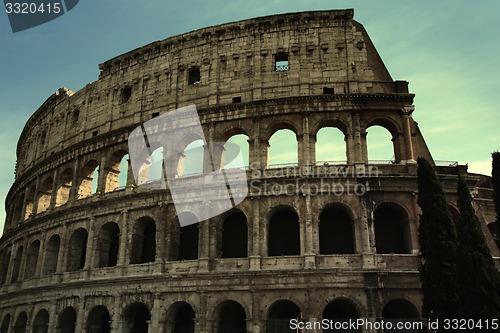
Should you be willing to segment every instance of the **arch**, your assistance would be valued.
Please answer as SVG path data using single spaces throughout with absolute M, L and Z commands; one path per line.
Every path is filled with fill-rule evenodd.
M 185 302 L 181 301 L 172 304 L 167 312 L 167 332 L 178 333 L 195 333 L 195 313 L 191 305 Z
M 120 244 L 120 229 L 117 223 L 113 222 L 108 222 L 101 227 L 98 236 L 98 243 L 97 245 L 98 249 L 97 254 L 96 267 L 100 268 L 107 267 L 113 267 L 117 265 L 119 248 Z
M 323 165 L 324 163 L 335 164 L 343 164 L 347 163 L 347 143 L 344 132 L 338 128 L 334 127 L 322 127 L 316 134 L 315 150 L 316 158 L 316 163 Z
M 33 185 L 26 190 L 25 199 L 25 209 L 24 213 L 23 220 L 27 220 L 33 213 L 34 203 L 34 194 L 35 190 Z
M 500 249 L 500 239 L 499 230 L 499 226 L 498 222 L 492 222 L 487 225 L 490 232 L 498 248 Z
M 28 319 L 26 312 L 22 311 L 17 317 L 14 327 L 13 332 L 16 333 L 25 333 Z
M 382 312 L 382 316 L 386 322 L 392 322 L 394 327 L 396 326 L 396 323 L 409 323 L 419 321 L 420 315 L 418 310 L 416 306 L 411 302 L 405 299 L 401 298 L 397 298 L 389 301 L 384 307 Z M 407 328 L 406 329 L 396 330 L 391 330 L 391 332 L 401 332 L 416 333 L 420 331 Z
M 393 161 L 397 163 L 401 161 L 401 158 L 399 148 L 399 132 L 396 126 L 391 120 L 381 118 L 379 119 L 372 120 L 366 128 L 366 137 L 368 161 L 371 163 L 375 163 Z M 389 145 L 387 142 L 393 142 Z
M 53 274 L 56 272 L 60 248 L 60 239 L 59 235 L 55 234 L 56 235 L 52 235 L 47 243 L 44 258 L 42 274 L 47 275 Z
M 351 300 L 343 298 L 337 298 L 326 305 L 324 309 L 322 314 L 322 318 L 331 320 L 334 322 L 349 322 L 349 319 L 357 319 L 361 316 L 357 308 Z M 361 332 L 361 330 L 351 329 L 340 330 L 336 330 L 332 328 L 323 330 L 324 333 L 337 332 L 341 331 L 344 332 Z
M 156 253 L 156 226 L 155 222 L 152 218 L 148 217 L 141 217 L 135 222 L 132 235 L 131 245 L 131 249 L 130 264 L 137 264 L 153 262 L 155 261 Z
M 182 153 L 179 157 L 177 165 L 175 177 L 180 177 L 196 175 L 203 174 L 204 170 L 205 147 L 205 143 L 203 139 L 197 138 L 186 145 Z
M 241 304 L 235 301 L 231 300 L 227 300 L 218 304 L 215 310 L 215 323 L 214 332 L 219 333 L 247 333 L 246 322 L 246 314 L 245 310 Z
M 374 220 L 376 249 L 378 254 L 399 254 L 410 253 L 410 248 L 408 238 L 408 214 L 402 207 L 394 203 L 385 203 L 374 209 Z
M 3 255 L 2 265 L 1 269 L 0 284 L 1 285 L 5 284 L 7 279 L 7 275 L 11 257 L 11 251 L 6 251 Z
M 77 318 L 77 314 L 74 308 L 70 306 L 64 309 L 59 315 L 57 328 L 58 328 L 60 333 L 75 333 L 76 324 Z
M 37 213 L 42 213 L 46 211 L 47 211 L 50 206 L 54 181 L 52 177 L 47 177 L 41 184 L 40 188 L 38 192 L 37 211 Z
M 22 213 L 25 196 L 25 193 L 21 193 L 21 194 L 17 196 L 17 201 L 16 199 L 15 204 L 12 220 L 13 223 L 18 223 L 22 221 Z
M 36 273 L 36 271 L 39 255 L 40 245 L 40 241 L 38 240 L 34 240 L 30 245 L 28 249 L 25 269 L 24 278 L 27 279 L 34 277 Z
M 88 236 L 87 230 L 83 228 L 77 228 L 72 234 L 69 241 L 68 247 L 67 270 L 69 272 L 81 270 L 85 267 L 86 259 L 87 246 Z
M 111 319 L 110 314 L 107 308 L 102 305 L 98 305 L 93 308 L 90 312 L 87 319 L 86 328 L 86 332 L 111 333 L 110 327 L 110 323 Z
M 298 165 L 298 144 L 297 137 L 295 132 L 289 129 L 280 129 L 273 133 L 269 140 L 269 145 L 267 167 L 287 166 L 294 166 Z
M 10 314 L 6 314 L 3 319 L 0 328 L 0 333 L 8 333 L 8 332 L 10 325 L 11 320 L 11 316 Z
M 268 255 L 271 256 L 294 255 L 300 255 L 300 228 L 298 215 L 292 210 L 284 208 L 277 211 L 270 217 L 268 228 Z
M 151 314 L 149 308 L 145 304 L 140 302 L 136 302 L 128 306 L 127 307 L 124 312 L 124 318 L 127 324 L 128 332 L 133 333 L 148 333 L 148 323 L 151 319 Z
M 99 163 L 95 160 L 89 160 L 83 167 L 81 171 L 81 178 L 80 183 L 78 187 L 78 199 L 86 198 L 97 192 L 97 183 L 99 172 Z
M 73 179 L 73 170 L 70 168 L 66 168 L 59 177 L 58 187 L 56 197 L 55 207 L 61 206 L 69 202 Z
M 299 319 L 301 316 L 301 311 L 299 307 L 293 302 L 289 300 L 278 300 L 272 304 L 269 308 L 267 316 L 266 333 L 272 333 L 295 332 L 290 329 L 290 319 Z
M 24 249 L 23 246 L 19 246 L 17 249 L 16 254 L 14 258 L 13 265 L 13 269 L 12 273 L 11 282 L 14 282 L 19 280 L 20 276 L 21 260 L 22 260 L 23 252 Z
M 178 256 L 177 260 L 193 260 L 198 259 L 199 237 L 199 223 L 194 223 L 181 227 L 179 221 L 178 216 L 175 223 L 178 229 L 179 227 L 178 238 Z M 184 212 L 178 215 L 183 215 L 182 219 L 188 221 L 198 221 L 197 217 L 191 212 Z
M 221 256 L 223 258 L 244 258 L 248 256 L 248 234 L 247 219 L 244 213 L 240 211 L 235 211 L 226 216 L 222 224 L 222 233 Z
M 153 143 L 154 145 L 149 149 L 152 150 L 151 154 L 145 159 L 145 163 L 141 165 L 137 179 L 138 185 L 159 181 L 165 177 L 163 177 L 164 163 L 164 151 L 163 147 L 157 143 Z
M 249 168 L 249 139 L 248 135 L 244 134 L 236 134 L 227 139 L 223 147 L 223 151 L 221 156 L 221 167 L 226 169 L 235 168 Z M 239 147 L 239 151 L 235 151 L 235 147 Z
M 48 332 L 49 318 L 49 314 L 46 309 L 41 309 L 37 314 L 33 322 L 33 333 L 46 333 Z
M 337 207 L 329 207 L 322 212 L 319 217 L 319 236 L 320 254 L 347 254 L 355 252 L 354 223 L 348 213 L 344 209 Z
M 105 192 L 110 192 L 120 188 L 124 188 L 127 184 L 128 166 L 128 162 L 129 156 L 126 150 L 121 149 L 112 154 L 111 158 L 110 158 L 108 167 L 106 171 L 105 184 Z

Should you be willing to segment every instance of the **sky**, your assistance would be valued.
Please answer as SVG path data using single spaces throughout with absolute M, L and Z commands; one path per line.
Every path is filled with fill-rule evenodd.
M 185 32 L 208 26 L 259 16 L 300 11 L 354 8 L 356 20 L 364 25 L 394 80 L 410 81 L 410 91 L 416 94 L 414 118 L 418 123 L 434 159 L 454 161 L 469 165 L 469 172 L 491 174 L 491 152 L 500 150 L 499 84 L 500 64 L 500 0 L 484 0 L 473 5 L 472 1 L 452 0 L 429 1 L 373 0 L 302 0 L 286 1 L 282 0 L 182 1 L 151 0 L 145 1 L 117 0 L 82 0 L 75 8 L 59 18 L 34 28 L 13 34 L 5 11 L 0 10 L 0 200 L 2 203 L 14 180 L 15 154 L 17 142 L 24 125 L 32 113 L 53 93 L 63 86 L 75 91 L 98 79 L 98 64 L 143 45 Z M 4 210 L 0 208 L 0 230 L 3 230 Z

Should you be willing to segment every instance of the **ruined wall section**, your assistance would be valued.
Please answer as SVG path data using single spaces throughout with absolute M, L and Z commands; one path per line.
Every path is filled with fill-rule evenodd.
M 62 88 L 48 100 L 32 117 L 23 131 L 18 148 L 18 175 L 54 153 L 99 135 L 148 120 L 156 114 L 194 103 L 199 107 L 229 104 L 240 101 L 247 102 L 295 96 L 319 95 L 324 93 L 324 88 L 331 88 L 335 94 L 358 93 L 408 93 L 398 88 L 398 82 L 387 81 L 391 77 L 377 56 L 370 48 L 372 44 L 362 26 L 352 20 L 353 10 L 345 10 L 279 15 L 248 20 L 202 29 L 156 42 L 112 59 L 100 65 L 101 71 L 99 80 L 88 85 L 76 93 Z M 276 54 L 288 56 L 288 70 L 277 71 L 275 66 Z M 200 78 L 199 83 L 189 83 L 190 72 L 199 69 Z

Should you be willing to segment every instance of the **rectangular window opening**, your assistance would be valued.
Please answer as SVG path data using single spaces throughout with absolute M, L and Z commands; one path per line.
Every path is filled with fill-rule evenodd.
M 93 131 L 92 134 L 93 138 L 94 137 L 98 135 L 98 131 Z
M 277 53 L 275 56 L 275 71 L 288 71 L 289 69 L 288 53 Z
M 237 96 L 239 97 L 233 97 L 232 99 L 232 103 L 241 103 L 242 101 L 242 100 L 241 96 Z
M 124 103 L 128 102 L 131 97 L 132 92 L 132 88 L 131 87 L 127 87 L 122 90 L 122 94 L 121 99 L 122 97 L 122 103 Z
M 334 88 L 332 87 L 323 87 L 323 94 L 334 94 Z
M 152 113 L 152 118 L 158 117 L 159 116 L 159 112 L 156 112 Z
M 188 70 L 188 84 L 191 85 L 197 85 L 199 84 L 201 80 L 200 69 L 199 67 L 193 67 Z

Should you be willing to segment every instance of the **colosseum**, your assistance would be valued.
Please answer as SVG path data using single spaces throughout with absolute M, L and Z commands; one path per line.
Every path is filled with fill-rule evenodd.
M 420 291 L 416 157 L 421 156 L 432 162 L 447 194 L 451 213 L 456 219 L 456 175 L 464 175 L 474 194 L 474 203 L 493 256 L 499 257 L 495 229 L 490 177 L 467 173 L 467 165 L 435 162 L 413 117 L 413 96 L 408 89 L 408 81 L 393 81 L 363 26 L 353 19 L 353 10 L 330 10 L 268 16 L 204 28 L 143 46 L 100 64 L 100 77 L 77 92 L 62 88 L 48 98 L 28 120 L 17 144 L 16 178 L 6 198 L 7 219 L 0 243 L 0 331 L 4 333 L 30 332 L 91 333 L 161 332 L 274 333 L 307 331 L 291 327 L 292 322 L 344 323 L 360 317 L 370 322 L 421 319 L 422 296 Z M 195 224 L 180 225 L 179 215 L 195 214 L 188 209 L 180 211 L 174 203 L 170 189 L 145 186 L 162 180 L 166 173 L 153 170 L 158 163 L 145 163 L 141 177 L 134 177 L 128 142 L 130 133 L 152 119 L 188 105 L 196 105 L 203 135 L 190 134 L 169 138 L 187 149 L 178 155 L 174 178 L 189 186 L 192 179 L 209 179 L 217 169 L 230 171 L 219 142 L 239 142 L 245 165 L 234 167 L 246 175 L 249 187 L 245 199 L 228 210 Z M 342 132 L 344 161 L 326 161 L 317 159 L 318 133 L 326 128 Z M 372 126 L 382 127 L 391 135 L 394 158 L 390 161 L 370 160 L 366 136 Z M 297 148 L 295 160 L 285 165 L 273 163 L 272 140 L 278 131 L 294 135 L 287 145 Z M 377 327 L 365 326 L 334 331 L 355 332 L 381 332 Z M 334 332 L 333 327 L 314 327 L 306 332 Z M 192 205 L 210 205 L 194 192 Z M 188 156 L 199 159 L 192 171 L 185 164 Z M 202 154 L 191 154 L 197 141 Z

